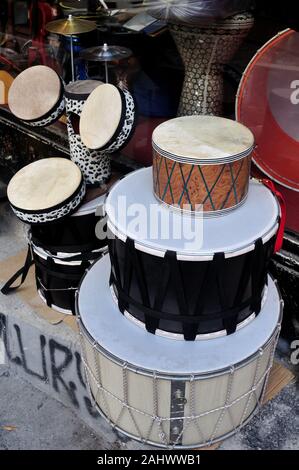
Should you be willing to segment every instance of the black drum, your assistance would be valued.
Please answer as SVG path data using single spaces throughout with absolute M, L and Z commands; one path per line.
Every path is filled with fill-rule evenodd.
M 170 210 L 157 203 L 152 192 L 146 189 L 152 187 L 152 168 L 147 168 L 130 174 L 113 187 L 106 201 L 106 207 L 110 257 L 112 266 L 110 279 L 112 295 L 118 303 L 120 311 L 130 319 L 150 332 L 179 339 L 193 340 L 230 334 L 244 326 L 258 315 L 267 295 L 267 274 L 268 264 L 273 252 L 280 219 L 280 209 L 277 199 L 269 189 L 255 179 L 250 182 L 248 197 L 243 206 L 221 218 L 203 218 Z

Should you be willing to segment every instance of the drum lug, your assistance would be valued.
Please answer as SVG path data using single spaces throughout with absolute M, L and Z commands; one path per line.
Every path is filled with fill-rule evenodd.
M 187 401 L 185 394 L 186 394 L 186 383 L 182 381 L 173 381 L 171 385 L 171 418 L 175 418 L 170 421 L 170 439 L 171 443 L 178 443 L 178 441 L 181 441 L 184 424 L 184 412 Z

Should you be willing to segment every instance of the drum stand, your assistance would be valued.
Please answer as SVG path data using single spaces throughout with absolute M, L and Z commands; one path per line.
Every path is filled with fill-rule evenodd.
M 223 65 L 228 63 L 232 58 L 249 32 L 254 23 L 254 17 L 249 13 L 244 13 L 235 15 L 224 20 L 209 24 L 202 24 L 197 27 L 177 24 L 170 24 L 169 29 L 178 49 L 185 67 L 185 78 L 178 111 L 178 116 L 199 114 L 210 115 L 222 115 L 223 89 L 223 76 L 222 78 Z

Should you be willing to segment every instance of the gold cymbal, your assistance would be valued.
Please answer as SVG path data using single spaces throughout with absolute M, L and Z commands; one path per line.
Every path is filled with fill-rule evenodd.
M 47 31 L 58 34 L 67 36 L 85 33 L 92 31 L 96 29 L 96 23 L 92 21 L 84 20 L 69 15 L 68 18 L 64 19 L 57 20 L 47 23 L 46 26 Z

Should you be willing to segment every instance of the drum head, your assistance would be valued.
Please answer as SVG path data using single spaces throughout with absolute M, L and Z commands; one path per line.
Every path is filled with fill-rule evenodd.
M 16 173 L 10 181 L 7 189 L 7 193 L 9 201 L 14 207 L 26 211 L 41 211 L 52 208 L 61 204 L 69 199 L 79 188 L 82 181 L 82 176 L 79 168 L 72 161 L 62 158 L 46 158 L 32 163 L 26 166 Z
M 95 89 L 100 85 L 104 83 L 103 82 L 96 80 L 79 80 L 81 81 L 72 82 L 65 86 L 65 92 L 66 96 L 70 96 L 74 95 L 74 98 L 81 95 L 88 95 Z
M 152 168 L 145 168 L 129 174 L 112 188 L 106 202 L 106 210 L 110 227 L 119 236 L 129 237 L 134 240 L 143 251 L 158 250 L 163 254 L 167 250 L 175 251 L 176 253 L 187 257 L 191 260 L 195 257 L 208 255 L 213 256 L 215 252 L 236 253 L 240 250 L 249 251 L 254 248 L 252 244 L 259 238 L 268 235 L 273 236 L 277 228 L 277 221 L 279 214 L 278 202 L 270 190 L 260 183 L 254 180 L 250 182 L 247 200 L 242 206 L 223 217 L 209 218 L 201 218 L 171 210 L 163 205 L 158 204 L 152 190 Z M 164 233 L 165 225 L 169 230 Z M 139 199 L 136 204 L 137 194 Z
M 153 132 L 153 142 L 155 146 L 162 150 L 161 154 L 182 162 L 196 160 L 209 163 L 227 160 L 230 161 L 235 157 L 242 156 L 251 152 L 254 141 L 251 131 L 241 124 L 229 119 L 211 116 L 186 116 L 169 120 L 159 125 Z
M 271 40 L 260 49 L 247 68 L 241 81 L 237 97 L 236 110 L 237 119 L 252 130 L 257 146 L 253 155 L 253 159 L 260 170 L 275 181 L 288 188 L 299 191 L 299 110 L 298 106 L 299 98 L 298 62 L 297 58 L 299 46 L 299 33 L 291 30 L 286 30 Z
M 17 118 L 27 121 L 38 120 L 48 114 L 55 106 L 58 102 L 61 96 L 62 86 L 61 80 L 56 72 L 47 66 L 35 66 L 27 69 L 18 75 L 14 81 L 9 91 L 8 100 L 8 104 L 11 111 Z
M 77 305 L 77 311 L 85 328 L 96 343 L 109 353 L 122 361 L 149 371 L 157 371 L 163 373 L 184 375 L 196 373 L 208 373 L 222 370 L 246 360 L 266 344 L 274 332 L 281 317 L 280 299 L 277 289 L 273 281 L 269 277 L 269 288 L 266 302 L 258 317 L 244 328 L 240 329 L 232 335 L 219 338 L 197 341 L 178 341 L 146 333 L 127 319 L 119 312 L 118 307 L 112 298 L 109 286 L 110 267 L 109 256 L 105 255 L 101 260 L 97 261 L 84 277 L 80 287 Z
M 123 104 L 120 92 L 114 85 L 108 84 L 104 84 L 99 86 L 90 94 L 83 107 L 80 119 L 80 135 L 83 142 L 86 147 L 93 150 L 102 148 L 110 141 L 116 132 L 121 121 L 123 110 Z

